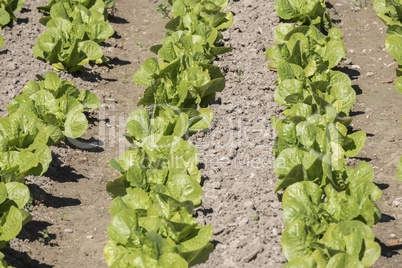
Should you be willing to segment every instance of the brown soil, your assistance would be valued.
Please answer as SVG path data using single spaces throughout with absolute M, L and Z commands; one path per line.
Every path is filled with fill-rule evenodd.
M 275 134 L 269 121 L 271 115 L 278 115 L 282 109 L 272 101 L 276 74 L 266 69 L 265 49 L 274 44 L 273 31 L 279 20 L 274 11 L 274 0 L 230 1 L 228 9 L 235 13 L 235 24 L 224 34 L 226 45 L 233 47 L 233 52 L 219 58 L 217 64 L 223 69 L 227 79 L 226 88 L 211 105 L 215 118 L 210 132 L 197 134 L 191 139 L 199 149 L 203 178 L 203 205 L 195 211 L 200 223 L 214 225 L 213 243 L 217 246 L 207 263 L 200 267 L 279 267 L 286 263 L 280 248 L 281 233 L 284 227 L 281 204 L 273 190 L 276 180 L 273 170 L 272 144 Z M 107 239 L 106 229 L 111 219 L 108 210 L 111 200 L 105 190 L 105 184 L 118 175 L 108 165 L 110 158 L 116 158 L 128 148 L 121 134 L 125 132 L 125 120 L 135 107 L 144 89 L 133 84 L 132 77 L 146 58 L 154 55 L 148 49 L 163 39 L 165 21 L 155 12 L 158 1 L 142 1 L 118 0 L 109 20 L 117 33 L 104 44 L 104 54 L 111 59 L 107 66 L 91 67 L 76 75 L 62 74 L 63 78 L 73 81 L 81 88 L 86 88 L 95 92 L 101 100 L 102 108 L 89 114 L 92 125 L 82 139 L 69 141 L 53 149 L 54 161 L 44 177 L 31 177 L 27 180 L 34 198 L 31 209 L 34 220 L 26 225 L 20 235 L 3 251 L 9 264 L 18 267 L 107 267 L 102 252 Z M 366 145 L 357 158 L 349 160 L 353 166 L 363 158 L 372 164 L 376 173 L 376 181 L 384 192 L 379 204 L 383 214 L 382 222 L 374 226 L 374 231 L 383 248 L 383 255 L 375 267 L 397 267 L 402 260 L 398 249 L 387 248 L 387 241 L 395 237 L 402 238 L 400 221 L 402 204 L 395 202 L 401 199 L 401 184 L 395 178 L 397 161 L 402 154 L 400 122 L 402 96 L 394 90 L 395 66 L 385 67 L 394 61 L 383 49 L 386 29 L 371 8 L 359 10 L 346 0 L 332 1 L 331 13 L 344 33 L 348 60 L 341 68 L 352 76 L 358 96 L 354 109 L 354 129 L 362 129 L 369 134 Z M 0 51 L 0 75 L 1 79 L 0 116 L 6 116 L 7 103 L 20 92 L 26 83 L 52 67 L 34 58 L 32 51 L 35 41 L 45 29 L 38 21 L 41 15 L 34 7 L 45 4 L 46 0 L 28 0 L 16 23 L 2 31 L 6 44 Z M 51 239 L 47 244 L 40 242 L 38 231 L 49 230 Z

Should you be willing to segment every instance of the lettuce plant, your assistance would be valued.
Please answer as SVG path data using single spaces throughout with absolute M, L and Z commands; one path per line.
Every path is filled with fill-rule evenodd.
M 3 26 L 7 25 L 10 21 L 11 20 L 15 20 L 17 19 L 14 14 L 14 12 L 19 11 L 21 10 L 25 2 L 25 0 L 0 0 L 0 8 L 0 12 L 2 12 L 1 10 L 3 10 L 7 12 L 9 16 L 5 16 L 4 13 L 1 14 L 0 17 L 1 18 L 5 20 L 0 22 L 0 27 Z M 4 24 L 3 22 L 6 21 L 7 17 L 9 18 L 8 22 Z
M 197 27 L 202 27 L 205 25 L 212 27 L 219 31 L 225 30 L 233 24 L 233 14 L 230 12 L 224 13 L 220 11 L 228 6 L 228 1 L 224 0 L 202 0 L 198 1 L 178 0 L 169 0 L 169 2 L 172 6 L 172 13 L 174 18 L 166 24 L 166 28 L 173 31 L 187 31 L 192 34 Z M 221 36 L 221 32 L 216 34 Z
M 25 0 L 0 0 L 0 33 L 2 28 L 3 27 L 11 22 L 9 21 L 16 20 L 16 18 L 14 14 L 15 11 L 20 11 L 25 2 Z M 0 34 L 0 49 L 4 44 L 4 39 Z
M 394 26 L 395 25 L 402 26 L 402 18 L 401 14 L 402 8 L 402 1 L 398 0 L 374 0 L 373 7 L 377 13 L 377 14 L 383 21 L 388 27 Z
M 8 105 L 7 110 L 10 114 L 20 111 L 33 113 L 37 117 L 44 122 L 60 129 L 63 137 L 73 138 L 77 138 L 84 134 L 87 129 L 88 121 L 83 111 L 87 109 L 95 109 L 99 108 L 99 100 L 96 95 L 88 90 L 79 91 L 76 87 L 74 83 L 60 79 L 58 75 L 52 72 L 48 72 L 42 77 L 38 77 L 42 80 L 39 83 L 32 81 L 25 86 L 22 94 L 13 99 Z
M 117 179 L 108 183 L 107 187 L 109 194 L 113 197 L 126 194 L 126 188 L 137 188 L 149 191 L 157 188 L 180 202 L 190 201 L 196 205 L 200 205 L 202 192 L 200 184 L 201 179 L 201 175 L 196 165 L 198 164 L 198 151 L 193 144 L 178 137 L 172 136 L 164 136 L 155 134 L 149 136 L 143 141 L 141 149 L 137 148 L 128 151 L 120 157 L 119 161 L 112 161 L 111 164 L 122 175 Z
M 9 181 L 15 181 L 24 182 L 26 175 L 33 175 L 40 176 L 47 170 L 51 161 L 51 153 L 48 146 L 60 140 L 62 133 L 56 126 L 46 124 L 33 114 L 27 111 L 18 111 L 7 117 L 0 118 L 0 173 L 2 180 Z
M 294 21 L 297 25 L 313 25 L 318 28 L 327 30 L 332 28 L 332 21 L 329 14 L 325 13 L 326 9 L 325 0 L 275 0 L 275 9 L 277 13 L 282 19 L 286 20 L 290 20 Z
M 105 4 L 99 0 L 89 9 L 79 3 L 75 5 L 67 1 L 61 1 L 53 4 L 50 9 L 50 16 L 42 18 L 41 22 L 45 24 L 48 28 L 38 39 L 34 48 L 34 55 L 40 58 L 50 62 L 55 70 L 66 70 L 72 72 L 79 70 L 83 66 L 91 62 L 100 64 L 109 60 L 104 56 L 99 44 L 113 35 L 114 31 L 110 25 L 105 21 Z
M 215 97 L 216 92 L 221 92 L 225 86 L 224 76 L 218 68 L 209 64 L 204 64 L 186 56 L 175 60 L 171 63 L 158 62 L 156 58 L 148 58 L 134 77 L 134 81 L 138 84 L 148 86 L 145 92 L 143 98 L 139 101 L 138 105 L 148 105 L 169 103 L 169 104 L 179 108 L 196 108 L 198 103 L 204 107 Z
M 106 245 L 104 251 L 108 265 L 112 267 L 118 266 L 159 267 L 189 267 L 206 261 L 214 246 L 209 242 L 212 234 L 212 226 L 198 226 L 196 219 L 192 217 L 193 209 L 193 202 L 180 202 L 169 196 L 157 190 L 151 193 L 138 189 L 132 189 L 125 196 L 115 198 L 112 203 L 110 209 L 113 219 L 107 231 L 111 240 Z
M 268 66 L 271 69 L 277 69 L 280 63 L 285 62 L 292 63 L 301 66 L 305 71 L 307 77 L 313 76 L 315 72 L 321 68 L 326 68 L 331 69 L 338 65 L 341 60 L 346 58 L 344 44 L 342 38 L 343 34 L 339 29 L 331 28 L 326 36 L 313 26 L 305 26 L 295 27 L 293 24 L 279 24 L 275 30 L 275 40 L 278 44 L 267 49 L 266 58 L 272 60 Z
M 136 146 L 141 147 L 144 139 L 152 134 L 158 134 L 166 136 L 171 135 L 182 138 L 187 139 L 193 134 L 200 130 L 206 129 L 212 123 L 213 117 L 212 111 L 207 108 L 203 108 L 198 110 L 192 109 L 179 109 L 175 107 L 164 106 L 154 107 L 154 111 L 151 115 L 148 110 L 142 109 L 138 109 L 132 112 L 127 120 L 127 128 L 129 132 L 125 136 L 129 142 Z
M 17 182 L 10 182 L 4 183 L 3 180 L 0 184 L 0 248 L 4 248 L 10 240 L 14 239 L 18 235 L 21 230 L 23 225 L 31 220 L 31 215 L 26 211 L 22 208 L 27 204 L 30 196 L 28 187 L 21 183 Z M 0 258 L 1 261 L 0 264 L 4 265 L 4 261 Z
M 58 3 L 67 3 L 70 5 L 80 5 L 90 10 L 96 10 L 101 13 L 105 15 L 105 19 L 107 19 L 107 9 L 110 9 L 115 7 L 115 0 L 49 0 L 47 6 L 41 6 L 37 7 L 37 9 L 43 12 L 50 12 L 50 11 L 53 6 L 54 5 Z

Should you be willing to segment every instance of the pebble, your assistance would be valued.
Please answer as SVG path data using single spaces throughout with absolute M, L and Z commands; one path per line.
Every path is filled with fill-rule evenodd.
M 359 65 L 351 65 L 351 68 L 354 69 L 361 69 Z
M 365 75 L 368 77 L 370 77 L 374 75 L 374 73 L 373 72 L 369 72 Z
M 93 236 L 91 235 L 86 236 L 87 239 L 93 239 Z
M 252 201 L 248 200 L 249 201 L 244 202 L 243 206 L 246 208 L 248 208 L 253 209 L 254 207 L 254 205 Z
M 402 204 L 401 203 L 399 200 L 396 200 L 392 201 L 392 204 L 397 207 L 398 207 Z
M 277 228 L 273 228 L 272 233 L 275 237 L 276 236 L 278 235 L 278 231 Z
M 219 182 L 215 182 L 214 184 L 213 182 L 213 188 L 216 189 L 221 189 L 221 184 Z
M 65 229 L 64 232 L 67 233 L 73 233 L 73 230 L 71 229 Z
M 245 226 L 247 223 L 248 225 L 249 219 L 246 217 L 242 219 L 239 224 L 240 227 Z

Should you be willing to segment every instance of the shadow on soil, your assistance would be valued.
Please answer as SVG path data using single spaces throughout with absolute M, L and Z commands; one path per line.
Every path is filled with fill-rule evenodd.
M 202 213 L 203 216 L 206 216 L 213 213 L 214 212 L 213 208 L 198 208 L 194 213 L 195 216 L 194 217 L 196 218 Z
M 362 90 L 361 89 L 359 86 L 360 85 L 352 85 L 352 88 L 355 90 L 356 94 L 357 95 L 358 95 L 362 94 Z
M 389 222 L 395 220 L 395 217 L 391 216 L 392 215 L 384 214 L 382 212 L 380 222 Z
M 122 60 L 121 60 L 117 57 L 113 57 L 115 58 L 110 58 L 109 64 L 113 65 L 122 66 L 126 65 L 130 65 L 131 63 L 130 61 Z M 113 68 L 113 66 L 110 67 Z
M 32 242 L 39 240 L 39 238 L 43 238 L 43 234 L 42 236 L 39 232 L 43 231 L 53 224 L 49 223 L 50 222 L 38 221 L 31 221 L 24 225 L 20 233 L 20 234 L 16 237 L 23 240 L 28 240 Z M 56 238 L 55 234 L 49 234 L 50 241 Z
M 359 77 L 361 73 L 358 71 L 354 69 L 352 69 L 346 66 L 339 66 L 341 67 L 336 67 L 332 69 L 335 71 L 340 71 L 347 74 L 351 80 L 353 80 L 358 79 L 358 75 Z
M 81 204 L 81 202 L 79 199 L 66 197 L 59 197 L 51 195 L 46 192 L 36 184 L 29 184 L 28 186 L 33 197 L 35 205 L 42 204 L 48 207 L 57 208 L 67 207 L 72 206 L 77 206 Z
M 365 112 L 361 111 L 351 111 L 349 114 L 350 117 L 356 117 L 354 116 L 365 114 Z
M 16 23 L 19 24 L 28 24 L 29 20 L 28 18 L 17 18 Z
M 119 16 L 109 15 L 108 18 L 109 22 L 117 24 L 127 24 L 130 22 L 125 19 L 126 18 L 117 17 Z
M 5 255 L 5 259 L 10 266 L 14 267 L 35 268 L 53 268 L 54 266 L 42 263 L 39 263 L 39 261 L 31 258 L 29 256 L 27 253 L 17 251 L 8 247 L 3 249 L 2 250 L 2 251 Z
M 100 140 L 93 137 L 92 137 L 88 139 L 81 138 L 73 139 L 69 139 L 67 143 L 71 148 L 76 149 L 83 151 L 90 152 L 103 152 L 104 150 L 103 145 L 104 147 L 104 143 Z
M 382 190 L 388 189 L 389 188 L 389 184 L 377 183 L 375 183 L 377 187 L 378 187 Z
M 402 249 L 402 245 L 394 246 L 388 246 L 382 242 L 377 238 L 375 238 L 375 242 L 376 242 L 380 245 L 381 249 L 381 256 L 383 256 L 389 258 L 390 258 L 395 255 L 399 255 L 401 254 L 397 251 L 401 249 Z
M 77 182 L 81 179 L 85 178 L 86 177 L 81 174 L 77 173 L 77 171 L 73 168 L 67 165 L 63 166 L 62 167 L 63 162 L 59 160 L 60 155 L 57 154 L 52 152 L 52 157 L 53 159 L 50 165 L 48 171 L 43 175 L 47 177 L 48 177 L 54 181 L 56 181 L 61 183 L 68 182 Z

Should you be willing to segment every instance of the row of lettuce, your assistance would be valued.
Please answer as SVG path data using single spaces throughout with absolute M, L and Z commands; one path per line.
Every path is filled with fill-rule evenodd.
M 284 22 L 275 29 L 274 37 L 277 44 L 267 49 L 266 58 L 270 59 L 269 68 L 278 72 L 277 87 L 274 94 L 276 103 L 287 106 L 281 117 L 273 116 L 271 121 L 278 134 L 275 140 L 274 153 L 276 159 L 274 170 L 279 177 L 275 190 L 285 189 L 282 199 L 284 220 L 287 225 L 282 235 L 282 249 L 287 260 L 286 267 L 368 267 L 374 264 L 380 255 L 381 249 L 371 229 L 382 215 L 375 202 L 383 193 L 373 182 L 374 172 L 370 165 L 363 161 L 355 168 L 346 166 L 346 158 L 356 156 L 365 143 L 366 133 L 362 131 L 352 132 L 350 125 L 353 119 L 348 117 L 356 96 L 349 77 L 344 73 L 332 69 L 345 57 L 345 49 L 341 31 L 333 26 L 324 0 L 303 1 L 285 0 L 275 0 L 275 10 Z
M 99 99 L 89 90 L 79 90 L 73 82 L 62 80 L 56 73 L 48 72 L 42 76 L 37 75 L 39 82 L 31 81 L 23 89 L 23 93 L 11 100 L 7 108 L 9 116 L 0 118 L 0 248 L 4 248 L 10 240 L 16 237 L 21 230 L 23 225 L 30 221 L 32 217 L 28 211 L 24 209 L 31 197 L 29 189 L 24 183 L 27 176 L 41 176 L 47 171 L 52 160 L 52 156 L 49 146 L 57 144 L 67 138 L 78 138 L 87 131 L 88 121 L 83 111 L 99 108 Z M 101 21 L 99 13 L 105 18 L 106 14 L 106 7 L 110 7 L 114 2 L 105 3 L 101 0 L 87 1 L 50 0 L 48 6 L 38 8 L 44 12 L 49 12 L 50 16 L 42 17 L 41 22 L 54 29 L 46 31 L 38 40 L 33 53 L 39 57 L 46 55 L 46 59 L 53 63 L 56 70 L 62 70 L 75 71 L 87 62 L 92 52 L 98 49 L 96 53 L 102 54 L 96 42 L 102 42 L 113 34 L 113 29 L 109 28 Z M 16 19 L 13 12 L 21 10 L 25 1 L 17 0 L 0 0 L 0 27 L 5 26 Z M 0 253 L 0 267 L 8 267 L 4 259 L 4 254 Z M 4 43 L 4 39 L 0 36 L 0 48 Z M 69 35 L 73 30 L 76 35 Z M 85 7 L 93 7 L 90 11 Z M 106 34 L 104 28 L 109 29 Z M 94 41 L 87 42 L 88 38 Z
M 233 14 L 220 11 L 228 6 L 228 0 L 175 0 L 169 1 L 173 17 L 165 26 L 172 33 L 159 44 L 150 48 L 158 57 L 147 59 L 135 75 L 134 80 L 136 84 L 147 86 L 146 90 L 138 105 L 148 106 L 148 109 L 137 109 L 128 117 L 127 126 L 129 133 L 124 135 L 132 145 L 118 160 L 112 160 L 111 164 L 121 175 L 107 184 L 107 191 L 114 199 L 109 210 L 113 218 L 107 231 L 110 241 L 105 245 L 104 252 L 109 267 L 189 267 L 206 261 L 214 248 L 210 242 L 212 234 L 212 226 L 197 225 L 197 220 L 193 217 L 194 209 L 200 206 L 202 193 L 198 151 L 188 138 L 197 131 L 207 129 L 213 120 L 213 112 L 206 107 L 215 97 L 215 93 L 223 90 L 225 86 L 225 79 L 219 68 L 211 64 L 217 55 L 230 52 L 231 48 L 221 46 L 222 32 L 233 23 Z
M 397 78 L 395 82 L 396 90 L 402 94 L 402 1 L 398 0 L 391 1 L 381 0 L 374 0 L 373 6 L 379 17 L 381 18 L 388 28 L 387 31 L 387 38 L 385 44 L 386 49 L 394 58 L 398 64 L 396 71 Z M 402 157 L 401 157 L 398 164 L 398 169 L 397 176 L 398 180 L 402 181 Z
M 23 225 L 31 220 L 31 214 L 24 209 L 30 198 L 30 193 L 28 188 L 24 183 L 27 176 L 31 175 L 40 176 L 47 171 L 52 160 L 52 156 L 49 146 L 54 145 L 68 138 L 76 138 L 80 136 L 86 131 L 88 122 L 83 110 L 99 108 L 99 100 L 93 93 L 87 90 L 78 90 L 74 83 L 60 79 L 58 75 L 52 72 L 48 72 L 42 77 L 38 76 L 39 82 L 31 81 L 23 89 L 23 93 L 11 100 L 7 108 L 9 115 L 0 119 L 0 248 L 5 247 L 8 242 L 19 234 Z M 2 254 L 1 256 L 2 267 L 7 267 Z
M 15 15 L 14 16 L 14 12 L 19 11 L 21 10 L 25 2 L 25 0 L 0 0 L 0 33 L 2 29 L 2 28 L 7 25 L 16 20 L 17 19 Z M 4 43 L 4 39 L 0 34 L 0 48 L 3 47 Z

